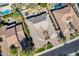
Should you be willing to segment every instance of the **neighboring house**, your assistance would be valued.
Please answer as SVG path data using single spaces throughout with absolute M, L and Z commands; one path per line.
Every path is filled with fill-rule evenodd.
M 74 9 L 78 16 L 79 16 L 79 3 L 72 3 L 71 5 Z
M 57 37 L 56 39 L 57 35 L 57 34 L 53 26 L 53 25 L 50 20 L 49 15 L 45 12 L 35 15 L 33 15 L 28 17 L 24 15 L 24 18 L 27 18 L 25 20 L 29 28 L 30 33 L 33 39 L 34 44 L 35 48 L 40 48 L 44 46 L 47 42 L 50 42 L 55 46 L 59 44 L 58 39 Z
M 2 16 L 7 15 L 12 13 L 12 11 L 11 4 L 7 3 L 0 3 L 0 16 Z
M 54 15 L 62 31 L 64 35 L 64 37 L 65 35 L 67 39 L 70 39 L 70 34 L 76 33 L 75 32 L 76 30 L 79 31 L 79 22 L 78 24 L 79 20 L 79 19 L 74 10 L 70 5 L 69 5 L 65 7 L 57 10 L 52 11 L 52 12 Z
M 79 3 L 76 3 L 75 5 L 77 9 L 77 10 L 79 14 Z
M 3 38 L 3 45 L 1 45 L 1 48 L 2 48 L 2 55 L 6 55 L 7 54 L 8 55 L 10 51 L 10 47 L 11 47 L 11 45 L 15 45 L 16 47 L 20 47 L 21 49 L 24 48 L 25 46 L 22 45 L 25 44 L 25 42 L 24 41 L 26 37 L 25 38 L 24 31 L 23 31 L 22 24 L 20 23 L 16 25 L 15 24 L 9 25 L 8 26 L 3 26 L 3 28 L 2 29 L 0 29 L 0 37 L 2 37 Z M 26 43 L 28 43 L 26 42 Z M 4 47 L 4 46 L 6 46 Z M 26 39 L 27 40 L 27 39 Z M 5 53 L 4 53 L 5 52 Z

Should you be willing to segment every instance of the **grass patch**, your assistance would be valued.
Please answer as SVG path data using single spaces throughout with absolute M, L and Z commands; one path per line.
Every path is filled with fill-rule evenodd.
M 22 16 L 17 12 L 13 14 L 13 17 L 16 18 L 20 16 Z
M 20 22 L 21 20 L 19 19 L 22 19 L 20 14 L 19 13 L 15 11 L 16 12 L 3 16 L 3 21 L 4 19 L 7 23 L 8 22 L 10 17 L 14 19 L 16 21 Z
M 79 32 L 76 32 L 75 35 L 78 36 L 79 36 Z
M 45 50 L 45 48 L 40 48 L 36 50 L 35 53 L 37 53 L 41 52 Z
M 17 47 L 14 46 L 16 45 L 11 45 L 10 50 L 10 55 L 16 56 L 18 54 L 17 51 Z
M 50 43 L 47 44 L 47 49 L 49 49 L 53 47 L 54 46 Z
M 40 3 L 38 4 L 42 7 L 47 7 L 47 3 Z

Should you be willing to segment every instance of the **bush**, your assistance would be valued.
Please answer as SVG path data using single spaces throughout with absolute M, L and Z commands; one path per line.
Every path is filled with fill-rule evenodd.
M 77 35 L 75 36 L 79 36 L 79 32 L 74 33 Z
M 45 50 L 45 48 L 39 48 L 38 50 L 37 48 L 37 51 L 34 52 L 37 53 L 41 52 Z
M 72 34 L 70 34 L 70 39 L 74 39 L 76 37 Z
M 15 45 L 11 45 L 10 50 L 11 55 L 17 55 L 17 47 L 16 49 Z
M 38 4 L 42 7 L 47 7 L 47 3 L 40 3 Z
M 53 47 L 54 46 L 50 43 L 47 44 L 47 49 L 49 49 Z

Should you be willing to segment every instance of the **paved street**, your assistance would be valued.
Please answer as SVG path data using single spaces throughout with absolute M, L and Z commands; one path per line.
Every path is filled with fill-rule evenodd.
M 61 56 L 66 55 L 67 55 L 71 53 L 76 52 L 78 49 L 79 51 L 79 40 L 76 40 L 72 42 L 64 45 L 60 47 L 50 51 L 42 54 L 39 56 L 56 56 L 63 55 Z

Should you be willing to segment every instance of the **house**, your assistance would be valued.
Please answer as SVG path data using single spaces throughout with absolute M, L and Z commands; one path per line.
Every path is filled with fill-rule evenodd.
M 56 31 L 55 30 L 52 23 L 51 24 L 50 18 L 48 14 L 49 13 L 43 12 L 42 13 L 34 15 L 27 17 L 26 16 L 23 18 L 27 18 L 25 20 L 28 26 L 31 36 L 32 36 L 35 48 L 40 48 L 44 46 L 47 42 L 49 42 L 53 44 L 53 46 L 57 46 L 59 44 Z
M 22 25 L 23 24 L 19 23 L 15 25 L 15 21 L 14 23 L 12 23 L 2 27 L 0 30 L 0 36 L 3 40 L 2 44 L 0 41 L 1 44 L 0 44 L 2 52 L 2 55 L 9 55 L 10 51 L 10 47 L 13 45 L 15 45 L 15 47 L 19 47 L 20 49 L 25 48 L 27 47 L 22 44 L 26 44 L 24 42 L 24 40 L 27 40 L 24 33 L 22 26 Z M 26 43 L 27 43 L 27 42 L 26 41 Z
M 79 3 L 72 3 L 71 5 L 75 11 L 78 16 L 79 16 Z
M 70 39 L 71 34 L 73 34 L 74 36 L 75 31 L 79 31 L 79 22 L 78 24 L 79 20 L 79 19 L 73 8 L 68 4 L 66 7 L 61 8 L 57 10 L 52 11 L 52 15 L 53 13 L 55 17 L 57 21 L 57 22 L 59 25 L 62 31 L 62 32 L 67 39 Z
M 0 3 L 0 16 L 2 16 L 7 15 L 12 13 L 12 11 L 11 4 L 7 3 Z

